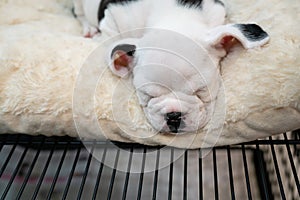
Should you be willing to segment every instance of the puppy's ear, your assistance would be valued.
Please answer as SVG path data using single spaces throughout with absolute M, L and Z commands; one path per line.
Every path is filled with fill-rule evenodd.
M 121 40 L 115 43 L 109 48 L 109 52 L 108 59 L 110 68 L 113 73 L 118 76 L 123 78 L 123 77 L 127 76 L 132 69 L 133 67 L 134 56 L 136 48 L 136 40 L 134 39 L 124 39 L 126 40 Z
M 245 49 L 253 48 L 264 45 L 268 42 L 269 38 L 268 34 L 259 26 L 255 24 L 229 24 L 227 25 L 219 26 L 213 29 L 209 32 L 208 40 L 207 40 L 210 45 L 217 48 L 224 48 L 227 52 L 235 43 L 239 42 L 242 44 Z

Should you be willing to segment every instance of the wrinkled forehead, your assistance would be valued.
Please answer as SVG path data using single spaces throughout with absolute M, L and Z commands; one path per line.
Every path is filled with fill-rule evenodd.
M 165 57 L 159 56 L 157 57 L 153 56 L 150 60 L 142 59 L 144 60 L 139 60 L 134 68 L 133 77 L 135 87 L 138 88 L 144 87 L 142 88 L 153 91 L 157 89 L 162 89 L 172 91 L 186 91 L 192 93 L 200 87 L 203 87 L 211 82 L 216 74 L 214 69 L 206 70 L 209 68 L 198 66 L 200 65 L 204 65 L 207 63 L 197 63 L 193 64 L 183 59 L 178 59 L 178 57 L 174 57 L 170 56 Z
M 168 73 L 163 75 L 174 76 L 180 75 L 189 76 L 193 74 L 196 73 L 197 69 L 201 67 L 201 59 L 197 59 L 197 62 L 195 62 L 195 58 L 200 58 L 200 56 L 196 56 L 196 57 L 192 59 L 187 57 L 182 54 L 175 52 L 171 50 L 160 50 L 162 49 L 154 50 L 149 49 L 147 50 L 140 50 L 142 51 L 137 50 L 136 57 L 136 63 L 135 70 L 138 71 L 140 70 L 144 72 L 148 72 L 150 75 L 154 76 L 154 74 L 159 75 L 157 74 Z
M 217 69 L 204 47 L 192 40 L 181 35 L 169 33 L 171 32 L 158 31 L 147 35 L 140 39 L 135 52 L 135 64 L 133 73 L 134 75 L 134 82 L 135 86 L 147 83 L 155 83 L 163 85 L 172 89 L 185 90 L 181 87 L 190 87 L 189 84 L 194 84 L 193 89 L 195 87 L 199 87 L 207 82 L 211 81 L 216 74 Z
M 139 62 L 148 62 L 154 60 L 160 63 L 170 64 L 173 62 L 182 62 L 183 59 L 191 63 L 199 63 L 204 58 L 208 56 L 206 49 L 199 41 L 197 42 L 183 35 L 169 31 L 157 30 L 159 31 L 152 32 L 147 34 L 139 40 L 136 51 L 138 57 L 142 57 L 142 60 Z
M 179 54 L 173 52 L 165 51 L 146 50 L 139 53 L 137 50 L 136 64 L 134 68 L 134 83 L 136 87 L 140 87 L 143 85 L 147 85 L 150 87 L 150 85 L 158 85 L 161 87 L 169 88 L 170 90 L 191 91 L 208 84 L 213 78 L 216 74 L 216 69 L 213 65 L 208 56 L 199 54 L 200 55 L 195 54 L 187 58 Z M 151 86 L 152 88 L 156 86 Z

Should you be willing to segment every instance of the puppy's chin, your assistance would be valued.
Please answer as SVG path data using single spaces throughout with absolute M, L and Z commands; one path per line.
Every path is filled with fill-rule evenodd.
M 197 130 L 186 130 L 182 129 L 182 130 L 180 129 L 176 132 L 172 132 L 168 129 L 166 130 L 161 130 L 160 132 L 161 134 L 170 135 L 183 135 L 197 133 Z
M 159 133 L 163 134 L 178 135 L 192 134 L 197 133 L 198 130 L 204 127 L 207 123 L 205 124 L 201 127 L 200 126 L 198 127 L 194 127 L 190 126 L 190 127 L 179 128 L 176 132 L 172 132 L 167 126 L 160 130 L 159 131 L 158 129 Z

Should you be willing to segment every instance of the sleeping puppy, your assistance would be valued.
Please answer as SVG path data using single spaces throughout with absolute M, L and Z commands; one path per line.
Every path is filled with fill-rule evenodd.
M 226 13 L 224 3 L 218 0 L 94 0 L 75 0 L 75 12 L 79 20 L 83 23 L 84 35 L 90 37 L 100 32 L 109 36 L 114 36 L 132 30 L 136 30 L 114 43 L 108 50 L 108 63 L 112 72 L 116 75 L 123 78 L 132 77 L 134 86 L 140 103 L 150 124 L 158 131 L 179 134 L 197 131 L 207 125 L 213 113 L 221 82 L 219 71 L 219 62 L 229 51 L 234 44 L 239 43 L 246 49 L 262 46 L 269 40 L 268 34 L 255 24 L 224 24 Z

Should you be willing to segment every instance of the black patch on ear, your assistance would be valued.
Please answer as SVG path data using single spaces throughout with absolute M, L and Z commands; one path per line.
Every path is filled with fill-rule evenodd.
M 235 26 L 239 29 L 248 40 L 252 41 L 256 41 L 264 39 L 269 35 L 259 26 L 255 24 L 237 24 L 233 26 Z
M 98 12 L 98 22 L 100 22 L 104 17 L 105 10 L 106 10 L 109 4 L 123 4 L 135 1 L 138 1 L 136 0 L 101 0 L 99 5 Z
M 126 53 L 127 55 L 132 57 L 132 55 L 133 57 L 136 49 L 136 46 L 135 45 L 127 44 L 119 44 L 121 45 L 116 45 L 118 46 L 114 47 L 111 53 L 111 56 L 112 58 L 115 52 L 120 50 L 121 51 L 127 52 Z
M 177 2 L 181 5 L 186 6 L 192 8 L 197 8 L 202 9 L 202 6 L 203 0 L 177 0 Z

